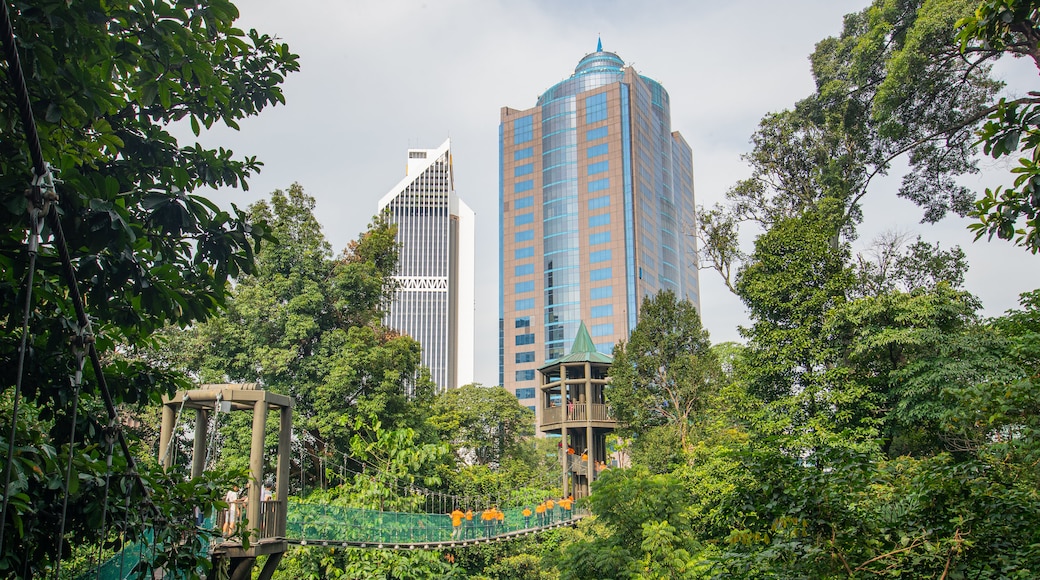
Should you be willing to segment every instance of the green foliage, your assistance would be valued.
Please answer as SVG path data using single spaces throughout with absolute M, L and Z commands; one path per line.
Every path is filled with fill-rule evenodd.
M 1040 209 L 1040 101 L 1034 93 L 1026 97 L 1011 100 L 1001 99 L 988 110 L 988 119 L 977 134 L 986 154 L 998 159 L 1008 155 L 1020 154 L 1017 165 L 1011 171 L 1015 178 L 1011 187 L 987 188 L 984 196 L 977 200 L 972 215 L 979 220 L 968 227 L 976 232 L 976 240 L 985 235 L 1015 242 L 1035 254 L 1040 248 L 1037 214 Z M 990 58 L 1003 54 L 1030 58 L 1040 67 L 1040 14 L 1035 0 L 984 0 L 973 13 L 957 21 L 959 46 L 967 58 Z
M 962 55 L 955 25 L 959 18 L 970 16 L 974 0 L 876 0 L 867 9 L 846 16 L 841 36 L 821 40 L 810 58 L 817 90 L 788 110 L 766 115 L 752 139 L 753 150 L 745 157 L 753 174 L 727 191 L 728 205 L 700 212 L 709 218 L 701 222 L 699 235 L 709 264 L 721 274 L 728 285 L 744 256 L 739 247 L 738 223 L 751 220 L 765 229 L 814 209 L 838 212 L 835 227 L 847 239 L 853 238 L 862 213 L 859 204 L 878 177 L 887 175 L 896 161 L 904 158 L 908 165 L 898 193 L 924 208 L 924 221 L 935 222 L 951 212 L 964 216 L 973 210 L 974 194 L 955 180 L 960 175 L 977 172 L 974 129 L 980 124 L 1001 84 L 991 77 L 989 60 L 993 52 Z
M 252 272 L 259 241 L 271 238 L 265 224 L 234 208 L 222 209 L 198 191 L 227 186 L 242 186 L 261 165 L 254 157 L 237 158 L 230 150 L 180 144 L 170 131 L 178 121 L 187 120 L 196 131 L 219 122 L 236 129 L 239 121 L 285 100 L 279 84 L 299 66 L 296 55 L 269 35 L 235 27 L 238 11 L 230 2 L 121 1 L 73 3 L 44 0 L 14 3 L 11 15 L 44 157 L 60 174 L 56 210 L 71 255 L 72 273 L 80 289 L 113 400 L 130 413 L 187 383 L 181 376 L 140 353 L 152 346 L 153 332 L 167 325 L 188 325 L 209 318 L 225 303 L 228 280 Z M 55 565 L 56 548 L 64 542 L 63 556 L 70 554 L 69 544 L 104 541 L 101 514 L 105 493 L 107 418 L 101 406 L 95 370 L 87 364 L 78 420 L 73 426 L 71 377 L 77 365 L 69 344 L 77 325 L 52 232 L 45 230 L 36 266 L 29 321 L 30 337 L 22 388 L 26 401 L 16 435 L 15 477 L 23 487 L 9 511 L 0 570 L 29 577 Z M 5 405 L 10 409 L 10 387 L 16 384 L 17 324 L 22 318 L 29 261 L 25 246 L 30 202 L 26 195 L 32 175 L 9 66 L 0 71 L 0 223 L 0 318 L 10 323 L 0 340 Z M 109 526 L 127 515 L 124 498 L 132 497 L 135 513 L 149 518 L 158 536 L 182 532 L 178 518 L 194 493 L 155 473 L 147 476 L 160 512 L 171 517 L 163 522 L 122 474 L 127 465 L 117 450 L 113 463 L 113 486 L 109 491 Z M 63 485 L 54 486 L 67 461 L 69 435 L 76 431 L 65 538 L 57 538 Z M 195 555 L 173 551 L 165 555 L 192 569 Z M 198 501 L 206 501 L 207 492 L 199 486 Z M 176 495 L 159 492 L 174 487 Z
M 500 466 L 506 454 L 513 455 L 534 433 L 534 413 L 519 403 L 516 397 L 501 387 L 483 387 L 474 383 L 442 392 L 433 401 L 429 423 L 437 432 L 441 440 L 449 441 L 461 461 L 483 465 Z
M 844 303 L 854 280 L 851 269 L 847 267 L 848 249 L 843 243 L 835 246 L 838 226 L 836 214 L 811 211 L 800 217 L 782 220 L 757 240 L 750 262 L 738 275 L 736 288 L 749 309 L 753 325 L 740 331 L 749 341 L 743 357 L 747 390 L 767 404 L 777 424 L 771 429 L 788 429 L 808 436 L 807 446 L 831 433 L 849 430 L 850 434 L 863 427 L 856 419 L 863 414 L 855 408 L 872 403 L 863 392 L 842 384 L 845 373 L 834 365 L 836 345 L 823 339 L 826 312 Z
M 328 486 L 335 473 L 322 458 L 348 449 L 359 425 L 368 426 L 370 417 L 388 428 L 421 428 L 435 387 L 422 365 L 419 342 L 381 326 L 382 307 L 394 286 L 391 276 L 396 268 L 397 252 L 395 228 L 379 217 L 339 257 L 334 258 L 314 215 L 315 201 L 296 183 L 287 190 L 273 192 L 269 201 L 260 201 L 249 208 L 250 215 L 265 221 L 279 244 L 265 246 L 257 256 L 257 273 L 241 278 L 232 292 L 226 313 L 185 331 L 170 329 L 161 354 L 173 365 L 204 380 L 261 383 L 265 388 L 294 397 L 294 428 L 308 435 L 300 439 L 309 456 L 296 468 L 308 472 L 302 486 Z M 235 449 L 235 441 L 249 441 L 247 421 L 234 419 L 224 428 L 222 465 L 241 465 L 249 458 L 244 449 Z
M 631 434 L 639 436 L 658 426 L 669 424 L 675 429 L 681 447 L 686 445 L 690 426 L 720 382 L 721 370 L 695 307 L 688 301 L 680 300 L 670 291 L 661 291 L 654 296 L 645 298 L 641 306 L 639 322 L 627 341 L 622 340 L 615 346 L 613 364 L 610 370 L 611 381 L 604 389 L 605 396 L 620 424 Z

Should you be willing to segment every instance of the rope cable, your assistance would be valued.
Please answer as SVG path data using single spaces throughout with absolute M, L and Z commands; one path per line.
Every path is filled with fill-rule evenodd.
M 29 263 L 26 281 L 26 296 L 23 314 L 22 327 L 17 367 L 16 382 L 12 406 L 7 455 L 4 467 L 4 478 L 2 507 L 0 507 L 0 553 L 3 553 L 9 497 L 9 492 L 14 453 L 25 360 L 29 330 L 28 325 L 31 310 L 34 273 L 39 241 L 39 233 L 42 220 L 40 216 L 41 210 L 35 207 L 31 210 L 30 217 L 31 230 L 27 244 Z M 3 10 L 6 14 L 6 3 Z
M 69 441 L 69 446 L 64 485 L 64 490 L 57 543 L 57 551 L 55 577 L 60 578 L 61 567 L 67 514 L 68 501 L 70 493 L 73 461 L 77 427 L 79 404 L 85 360 L 82 348 L 84 343 L 91 338 L 84 335 L 81 328 L 76 338 L 75 354 L 77 359 L 77 366 L 73 378 L 73 408 Z
M 96 557 L 94 561 L 94 566 L 96 570 L 96 580 L 100 580 L 101 568 L 101 558 L 104 542 L 108 537 L 109 530 L 108 521 L 109 496 L 112 468 L 114 443 L 114 438 L 112 434 L 114 427 L 111 423 L 106 427 L 105 433 L 106 447 L 106 473 L 104 478 L 102 516 L 102 528 L 100 536 L 101 540 L 98 544 L 98 548 Z
M 0 38 L 8 65 L 7 77 L 13 86 L 33 167 L 34 183 L 46 182 L 50 188 L 44 193 L 52 197 L 47 201 L 56 201 L 57 197 L 54 191 L 52 175 L 44 159 L 20 59 L 7 3 L 0 1 Z M 52 231 L 55 246 L 61 262 L 64 276 L 69 287 L 69 296 L 76 312 L 78 326 L 89 336 L 91 326 L 87 316 L 58 213 L 54 211 L 45 211 L 43 215 Z M 94 343 L 90 341 L 87 348 L 92 367 L 110 420 L 115 422 L 118 417 L 113 398 L 103 373 L 103 368 Z M 127 471 L 134 475 L 135 483 L 142 489 L 145 504 L 155 516 L 160 517 L 161 513 L 151 498 L 151 492 L 136 469 L 136 463 L 122 430 L 117 429 L 117 438 L 121 451 L 127 461 Z M 5 486 L 4 490 L 4 507 L 0 515 L 6 518 L 7 490 Z M 2 551 L 3 530 L 7 527 L 0 522 L 0 551 Z M 13 460 L 9 454 L 8 461 Z

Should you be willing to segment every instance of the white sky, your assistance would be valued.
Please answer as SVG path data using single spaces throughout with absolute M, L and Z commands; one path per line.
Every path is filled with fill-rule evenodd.
M 223 205 L 245 205 L 298 181 L 317 202 L 316 215 L 336 252 L 365 229 L 381 197 L 404 176 L 408 148 L 436 148 L 447 136 L 452 139 L 457 192 L 476 213 L 477 259 L 475 379 L 486 385 L 498 384 L 498 123 L 500 106 L 529 109 L 544 90 L 570 75 L 582 56 L 595 50 L 598 34 L 604 47 L 663 85 L 670 94 L 673 129 L 681 132 L 693 149 L 697 204 L 707 206 L 724 199 L 725 190 L 749 172 L 739 156 L 750 149 L 749 139 L 762 115 L 789 107 L 813 90 L 808 57 L 817 41 L 840 33 L 842 15 L 865 8 L 867 0 L 732 0 L 728 2 L 644 0 L 338 0 L 238 0 L 241 27 L 280 37 L 299 55 L 302 69 L 283 85 L 288 102 L 241 123 L 241 132 L 218 128 L 200 138 L 203 143 L 231 148 L 238 155 L 256 155 L 266 166 L 250 183 L 250 191 L 222 191 L 213 198 Z M 878 184 L 865 201 L 866 219 L 855 249 L 862 249 L 876 234 L 889 229 L 919 232 L 926 241 L 962 245 L 972 263 L 966 287 L 982 299 L 988 316 L 1016 306 L 1018 293 L 1040 287 L 1037 258 L 1004 242 L 974 243 L 963 219 L 949 218 L 937 226 L 918 226 L 921 210 L 894 195 L 896 178 Z M 737 326 L 748 322 L 743 304 L 727 291 L 714 272 L 703 270 L 701 284 L 702 318 L 714 341 L 739 340 Z M 1006 168 L 987 162 L 994 172 L 972 185 L 1003 185 Z M 1010 73 L 1036 85 L 1036 72 L 1017 62 Z

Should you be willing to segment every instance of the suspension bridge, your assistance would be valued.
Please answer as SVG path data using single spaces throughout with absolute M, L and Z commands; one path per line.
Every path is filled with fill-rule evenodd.
M 250 449 L 250 482 L 243 497 L 227 509 L 206 515 L 197 525 L 211 539 L 195 546 L 196 556 L 210 557 L 216 569 L 226 559 L 231 580 L 249 578 L 257 557 L 268 556 L 258 576 L 261 580 L 270 579 L 286 551 L 293 546 L 312 546 L 332 549 L 443 550 L 511 540 L 565 526 L 572 526 L 588 514 L 567 498 L 544 498 L 541 502 L 499 507 L 495 498 L 455 496 L 410 485 L 386 503 L 392 506 L 406 505 L 411 509 L 366 509 L 289 497 L 288 486 L 292 431 L 291 398 L 265 391 L 252 384 L 218 384 L 180 393 L 165 401 L 159 441 L 159 459 L 166 468 L 172 468 L 176 458 L 175 445 L 185 412 L 196 414 L 192 436 L 191 477 L 201 475 L 215 455 L 218 414 L 248 409 L 253 412 L 252 445 Z M 170 546 L 161 546 L 146 533 L 143 541 L 126 547 L 80 579 L 112 580 L 136 577 L 140 565 Z M 275 463 L 275 493 L 268 498 L 265 492 L 264 453 L 268 411 L 279 413 L 278 453 Z M 353 473 L 357 477 L 370 477 L 373 487 L 381 485 L 371 473 Z M 229 538 L 219 532 L 235 530 Z M 390 495 L 397 493 L 391 484 Z

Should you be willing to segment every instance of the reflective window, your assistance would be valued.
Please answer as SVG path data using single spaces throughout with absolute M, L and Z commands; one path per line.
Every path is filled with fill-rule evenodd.
M 594 215 L 589 217 L 589 227 L 596 227 L 610 224 L 610 213 L 603 213 L 605 214 Z
M 514 184 L 514 193 L 519 193 L 527 191 L 533 189 L 533 180 L 522 180 L 524 181 L 519 181 Z
M 522 299 L 516 300 L 514 305 L 514 309 L 518 311 L 533 309 L 535 304 L 534 298 L 529 298 L 527 299 Z
M 519 209 L 523 208 L 532 207 L 534 202 L 533 196 L 525 196 L 527 197 L 517 198 L 514 202 L 514 209 Z
M 514 151 L 514 161 L 516 161 L 532 157 L 533 155 L 533 147 L 526 147 L 528 148 L 518 149 Z
M 515 337 L 515 345 L 521 345 L 534 344 L 535 340 L 535 334 L 520 334 Z
M 596 306 L 591 307 L 591 314 L 592 318 L 596 318 L 609 317 L 613 315 L 613 304 L 607 304 L 606 305 Z
M 523 352 L 519 352 L 515 354 L 515 363 L 520 363 L 535 362 L 535 351 L 525 351 Z
M 612 286 L 604 286 L 600 287 L 595 287 L 591 289 L 590 294 L 591 299 L 597 299 L 608 298 L 612 297 Z
M 514 120 L 514 144 L 519 144 L 524 143 L 533 139 L 533 121 L 532 116 L 528 115 Z
M 519 388 L 515 391 L 517 399 L 531 399 L 535 397 L 535 387 L 529 387 L 527 388 Z M 526 380 L 534 380 L 533 370 L 528 371 L 517 371 L 517 381 Z M 520 373 L 525 373 L 524 376 L 527 377 L 527 373 L 532 373 L 531 377 L 520 379 Z
M 514 259 L 519 259 L 530 258 L 534 256 L 534 250 L 533 246 L 528 246 L 514 250 Z
M 604 324 L 592 325 L 590 332 L 591 336 L 595 337 L 608 336 L 613 334 L 614 330 L 613 323 L 606 323 Z
M 605 195 L 594 198 L 589 199 L 587 203 L 589 210 L 601 209 L 610 205 L 610 195 Z
M 514 168 L 514 177 L 518 177 L 526 175 L 533 173 L 533 163 L 526 163 L 528 164 L 519 165 Z
M 519 317 L 515 319 L 515 328 L 522 328 L 530 326 L 530 316 L 525 316 L 523 317 Z
M 514 216 L 514 225 L 516 226 L 528 224 L 533 222 L 534 220 L 533 212 L 526 212 L 528 213 L 519 214 Z
M 609 167 L 609 161 L 607 160 L 594 163 L 588 165 L 587 175 L 592 175 L 608 171 Z M 592 191 L 592 185 L 590 182 L 590 191 Z
M 596 245 L 610 242 L 611 238 L 611 233 L 609 230 L 607 231 L 590 234 L 589 239 L 589 245 Z
M 599 156 L 604 155 L 608 153 L 608 143 L 603 143 L 597 145 L 591 146 L 587 148 L 587 157 L 590 158 Z
M 605 120 L 607 117 L 607 95 L 605 92 L 585 98 L 586 114 L 586 124 L 590 124 Z
M 530 292 L 534 291 L 534 281 L 525 281 L 514 284 L 514 293 L 521 293 Z
M 603 126 L 587 131 L 586 140 L 592 141 L 606 137 L 608 134 L 608 126 Z
M 607 250 L 603 250 L 590 253 L 589 262 L 594 263 L 609 261 L 611 258 L 612 253 L 610 249 L 605 249 Z
M 597 281 L 608 280 L 612 278 L 612 269 L 609 267 L 605 268 L 595 269 L 590 272 L 590 281 Z
M 514 276 L 519 276 L 532 275 L 534 272 L 534 264 L 522 264 L 514 267 Z
M 609 178 L 597 179 L 599 180 L 590 181 L 588 184 L 588 192 L 594 192 L 599 191 L 610 188 L 610 183 Z
M 514 237 L 514 241 L 517 242 L 530 241 L 534 239 L 534 234 L 533 230 L 523 230 L 515 232 Z

